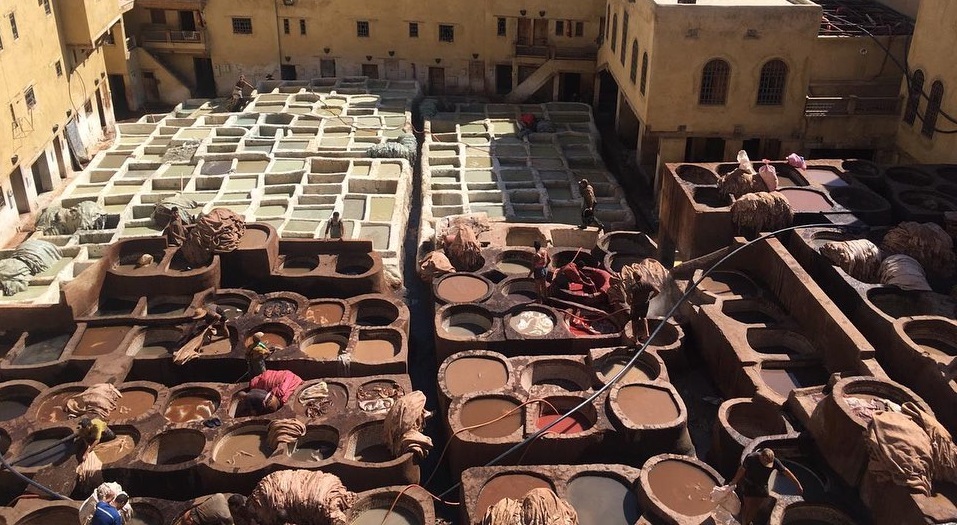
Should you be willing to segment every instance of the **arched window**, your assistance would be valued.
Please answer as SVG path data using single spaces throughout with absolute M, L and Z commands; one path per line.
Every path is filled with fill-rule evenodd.
M 914 72 L 910 81 L 907 101 L 903 117 L 904 122 L 909 125 L 913 125 L 916 119 L 924 83 L 924 73 L 919 69 Z
M 637 81 L 639 53 L 639 46 L 636 39 L 635 41 L 634 39 L 632 47 L 631 65 L 630 72 L 630 78 L 632 83 L 635 84 Z
M 629 14 L 624 11 L 622 21 L 622 34 L 621 41 L 622 45 L 620 53 L 620 62 L 623 67 L 626 62 L 626 53 L 627 51 L 626 46 L 628 35 Z
M 936 125 L 944 92 L 943 84 L 939 81 L 935 81 L 932 85 L 928 102 L 924 115 L 922 129 L 922 134 L 928 138 L 932 138 L 936 129 Z
M 609 35 L 610 25 L 607 23 L 610 21 L 611 17 L 611 9 L 610 2 L 607 7 L 606 23 L 605 28 L 605 37 L 606 41 L 609 37 Z
M 704 66 L 702 74 L 702 81 L 699 96 L 699 104 L 704 105 L 723 105 L 726 103 L 730 76 L 730 67 L 728 63 L 721 59 L 713 59 Z
M 617 12 L 613 18 L 611 33 L 611 47 L 612 51 L 616 50 L 617 41 L 618 21 L 618 17 Z
M 761 70 L 760 78 L 758 87 L 757 102 L 758 105 L 782 105 L 787 81 L 788 67 L 782 60 L 774 59 L 765 63 Z
M 648 70 L 648 56 L 646 51 L 642 58 L 641 74 L 640 87 L 640 91 L 641 95 L 645 95 L 647 82 Z

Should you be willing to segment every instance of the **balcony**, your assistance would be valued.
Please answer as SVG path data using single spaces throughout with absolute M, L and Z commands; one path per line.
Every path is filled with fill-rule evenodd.
M 121 8 L 124 4 L 124 0 L 71 0 L 57 3 L 63 22 L 62 35 L 67 45 L 90 49 L 99 41 L 122 16 Z
M 806 100 L 805 111 L 805 116 L 814 118 L 829 117 L 860 116 L 896 116 L 900 110 L 900 96 L 860 97 L 852 95 L 840 97 L 808 96 Z
M 526 45 L 516 44 L 515 49 L 515 56 L 518 57 L 550 59 L 575 60 L 582 60 L 593 61 L 596 59 L 598 50 L 596 46 L 587 46 L 577 47 L 545 45 Z
M 143 47 L 151 50 L 162 51 L 177 53 L 196 53 L 203 54 L 207 53 L 206 40 L 204 31 L 158 30 L 146 30 L 141 33 L 139 40 L 139 44 Z
M 120 8 L 121 13 L 125 13 L 131 10 L 134 6 L 135 0 L 118 0 Z

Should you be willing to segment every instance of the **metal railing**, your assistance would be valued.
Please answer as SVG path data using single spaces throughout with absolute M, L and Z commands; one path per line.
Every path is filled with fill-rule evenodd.
M 516 44 L 515 49 L 515 56 L 520 57 L 552 58 L 574 60 L 594 60 L 597 56 L 597 46 L 564 47 L 544 45 L 535 45 L 535 46 Z
M 141 38 L 142 43 L 157 43 L 180 44 L 203 44 L 203 33 L 196 31 L 150 30 L 142 31 Z
M 868 116 L 887 116 L 898 115 L 900 108 L 900 97 L 858 97 L 853 95 L 842 97 L 806 97 L 805 116 L 812 117 L 849 116 L 857 115 Z

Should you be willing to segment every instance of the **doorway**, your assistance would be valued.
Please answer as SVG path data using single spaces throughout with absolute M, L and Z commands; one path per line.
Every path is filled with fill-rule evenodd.
M 216 90 L 215 79 L 212 62 L 210 58 L 198 57 L 193 58 L 194 71 L 197 84 L 197 94 L 199 97 L 212 98 L 216 96 Z
M 179 11 L 180 27 L 180 31 L 185 31 L 196 32 L 196 24 L 194 15 L 192 11 L 185 11 Z
M 719 162 L 724 161 L 725 140 L 721 138 L 714 138 L 693 137 L 686 139 L 685 158 L 685 162 Z
M 470 62 L 469 72 L 470 84 L 470 91 L 477 93 L 483 93 L 485 90 L 485 62 L 482 60 L 474 60 Z
M 443 94 L 445 91 L 445 68 L 437 67 L 429 67 L 429 80 L 430 94 L 436 95 L 437 94 Z
M 96 97 L 97 111 L 101 129 L 106 127 L 106 120 L 103 103 L 103 98 L 100 90 L 96 90 Z
M 390 80 L 400 80 L 399 65 L 399 60 L 395 59 L 385 59 L 384 63 L 384 67 L 385 79 Z
M 296 66 L 288 64 L 282 64 L 280 67 L 281 80 L 297 80 L 297 75 Z
M 559 100 L 564 101 L 579 102 L 581 99 L 581 73 L 559 73 Z
M 123 75 L 116 75 L 112 74 L 108 76 L 108 80 L 111 92 L 116 99 L 114 101 L 114 109 L 118 119 L 125 119 L 130 113 L 129 106 L 126 97 L 126 90 Z
M 30 213 L 30 208 L 29 201 L 24 182 L 21 168 L 19 166 L 10 174 L 10 180 L 16 205 L 16 208 L 19 214 Z
M 520 45 L 527 46 L 532 45 L 532 24 L 530 19 L 526 18 L 520 18 L 518 21 L 518 29 L 517 44 Z
M 143 87 L 147 104 L 157 104 L 159 101 L 159 93 L 157 80 L 154 73 L 151 71 L 143 71 Z
M 68 177 L 68 172 L 63 155 L 63 147 L 62 142 L 59 136 L 56 136 L 53 141 L 54 152 L 56 160 L 60 178 L 64 179 Z
M 495 67 L 495 78 L 496 94 L 501 95 L 508 94 L 512 89 L 512 66 L 507 64 L 497 64 Z
M 538 46 L 548 46 L 548 34 L 549 20 L 542 18 L 534 19 L 534 30 L 533 45 Z
M 48 192 L 54 190 L 54 183 L 48 157 L 44 150 L 34 163 L 31 170 L 33 175 L 34 186 L 38 194 Z
M 336 64 L 335 59 L 320 59 L 320 76 L 324 78 L 336 77 Z
M 370 79 L 378 79 L 379 75 L 378 64 L 362 64 L 361 68 L 362 76 L 368 77 Z

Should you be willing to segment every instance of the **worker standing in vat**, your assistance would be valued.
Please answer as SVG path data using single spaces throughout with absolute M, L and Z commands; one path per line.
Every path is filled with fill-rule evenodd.
M 786 476 L 797 488 L 798 494 L 803 494 L 803 488 L 796 476 L 775 457 L 773 450 L 767 448 L 763 448 L 746 456 L 731 483 L 732 486 L 737 486 L 740 481 L 742 504 L 740 520 L 741 525 L 751 525 L 761 508 L 769 498 L 769 490 L 768 485 L 771 474 L 775 471 Z
M 253 334 L 253 345 L 248 348 L 246 354 L 248 369 L 248 373 L 253 376 L 257 376 L 263 374 L 266 370 L 265 360 L 276 349 L 265 342 L 265 334 L 262 332 L 257 332 Z
M 78 429 L 76 433 L 76 441 L 81 448 L 80 453 L 81 462 L 85 460 L 90 451 L 100 443 L 111 441 L 116 438 L 115 433 L 111 430 L 106 422 L 98 418 L 93 418 L 85 417 L 80 419 Z
M 241 103 L 244 98 L 244 91 L 243 93 L 244 86 L 248 87 L 252 90 L 256 88 L 248 83 L 244 75 L 240 75 L 239 79 L 235 85 L 232 94 L 232 103 L 231 110 L 234 111 L 241 109 Z
M 167 246 L 180 246 L 185 242 L 186 236 L 186 228 L 182 217 L 177 207 L 173 207 L 171 210 L 171 218 L 163 233 L 167 241 Z
M 582 223 L 581 228 L 583 229 L 593 225 L 598 227 L 599 232 L 604 231 L 604 225 L 599 221 L 595 215 L 596 198 L 594 189 L 587 179 L 581 179 L 579 183 L 580 191 L 583 200 L 582 217 Z
M 530 273 L 534 280 L 537 292 L 539 297 L 539 301 L 543 303 L 546 297 L 547 291 L 547 285 L 546 281 L 547 273 L 547 268 L 551 261 L 547 248 L 543 247 L 539 241 L 534 241 L 533 246 L 535 253 L 533 256 L 533 267 Z
M 338 211 L 335 211 L 327 223 L 325 234 L 328 238 L 340 240 L 344 237 L 343 236 L 344 225 L 342 220 Z
M 198 343 L 197 348 L 208 344 L 214 336 L 223 337 L 227 334 L 226 322 L 227 318 L 224 310 L 220 306 L 216 306 L 210 309 L 198 308 L 195 310 L 192 318 L 194 322 L 180 340 L 180 346 L 183 346 L 192 340 L 202 335 L 202 339 Z
M 250 391 L 240 393 L 240 404 L 236 414 L 251 415 L 263 415 L 277 411 L 283 406 L 304 381 L 299 376 L 289 370 L 268 370 L 253 378 L 250 382 Z

